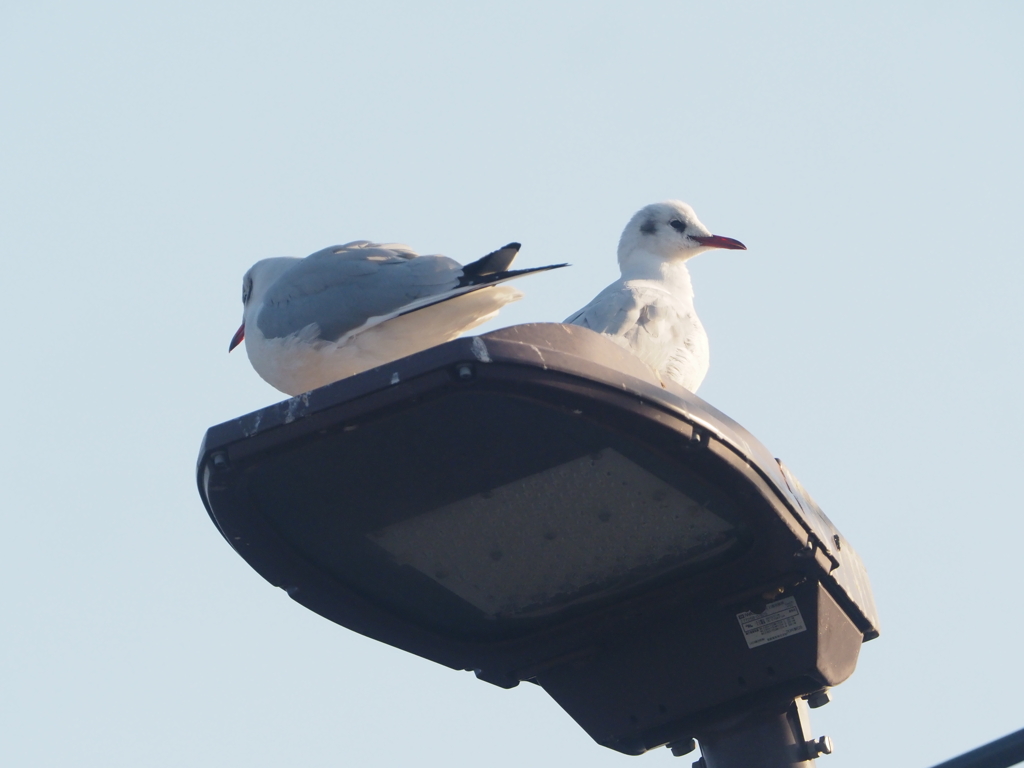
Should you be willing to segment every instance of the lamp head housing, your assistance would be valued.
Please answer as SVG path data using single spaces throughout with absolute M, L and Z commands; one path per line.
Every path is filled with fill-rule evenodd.
M 868 577 L 856 553 L 781 462 L 739 425 L 684 389 L 661 384 L 637 358 L 603 337 L 579 326 L 534 323 L 450 342 L 213 427 L 206 433 L 197 467 L 199 489 L 207 510 L 228 543 L 262 576 L 304 606 L 349 629 L 500 686 L 537 682 L 600 744 L 631 754 L 700 734 L 703 729 L 753 705 L 812 694 L 844 681 L 854 670 L 860 644 L 879 633 Z

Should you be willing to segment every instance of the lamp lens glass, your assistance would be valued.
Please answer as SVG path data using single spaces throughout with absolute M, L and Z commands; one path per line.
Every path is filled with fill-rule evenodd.
M 244 470 L 249 506 L 260 511 L 292 549 L 346 587 L 405 618 L 433 630 L 466 637 L 499 638 L 519 634 L 557 618 L 647 589 L 686 572 L 705 569 L 737 554 L 744 539 L 742 519 L 729 495 L 639 437 L 635 428 L 616 428 L 612 415 L 595 416 L 596 404 L 581 401 L 578 408 L 558 406 L 514 393 L 479 391 L 445 395 L 349 424 L 340 425 L 276 455 L 265 456 Z
M 597 594 L 605 587 L 637 581 L 683 563 L 693 563 L 721 553 L 733 543 L 735 528 L 695 499 L 654 475 L 610 447 L 443 506 L 430 512 L 370 532 L 369 539 L 388 553 L 399 567 L 411 567 L 491 617 L 519 617 L 550 612 L 569 602 Z

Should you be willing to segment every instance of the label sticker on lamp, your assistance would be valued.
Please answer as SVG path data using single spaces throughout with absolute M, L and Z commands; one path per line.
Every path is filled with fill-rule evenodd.
M 805 631 L 806 627 L 795 598 L 790 597 L 767 604 L 761 614 L 746 611 L 736 615 L 749 648 L 754 648 Z

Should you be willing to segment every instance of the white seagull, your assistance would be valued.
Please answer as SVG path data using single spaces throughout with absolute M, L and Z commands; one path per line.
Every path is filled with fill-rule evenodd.
M 704 251 L 715 248 L 746 250 L 745 246 L 737 240 L 712 234 L 699 220 L 690 206 L 680 201 L 670 200 L 645 206 L 633 216 L 622 233 L 618 247 L 621 277 L 602 291 L 586 306 L 566 319 L 566 323 L 579 325 L 603 334 L 635 354 L 655 371 L 661 380 L 668 379 L 695 393 L 709 368 L 709 348 L 707 335 L 697 316 L 693 303 L 693 291 L 686 261 Z
M 249 360 L 259 375 L 275 388 L 294 396 L 456 338 L 460 334 L 494 317 L 503 306 L 524 297 L 520 291 L 502 283 L 527 274 L 558 268 L 565 264 L 512 271 L 508 270 L 521 245 L 510 244 L 466 266 L 442 255 L 419 255 L 403 245 L 357 241 L 327 248 L 302 259 L 290 257 L 268 258 L 255 263 L 243 276 L 243 323 L 230 342 L 229 353 L 244 339 Z

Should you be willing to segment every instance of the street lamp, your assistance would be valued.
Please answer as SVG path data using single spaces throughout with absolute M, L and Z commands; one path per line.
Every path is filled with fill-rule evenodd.
M 597 742 L 634 756 L 664 744 L 684 755 L 698 738 L 708 767 L 802 765 L 831 748 L 827 739 L 810 739 L 805 708 L 827 702 L 829 689 L 853 673 L 861 643 L 878 635 L 878 621 L 865 571 L 856 553 L 786 468 L 740 426 L 685 390 L 663 386 L 638 359 L 598 334 L 576 326 L 536 323 L 457 340 L 211 428 L 204 439 L 197 467 L 200 492 L 211 517 L 231 546 L 258 572 L 304 606 L 354 631 L 506 688 L 527 680 L 541 685 Z

